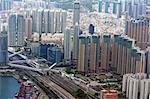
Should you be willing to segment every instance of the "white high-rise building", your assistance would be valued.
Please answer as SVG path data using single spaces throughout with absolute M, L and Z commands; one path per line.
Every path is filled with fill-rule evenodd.
M 36 32 L 37 28 L 36 30 L 37 18 L 37 9 L 33 9 L 31 12 L 32 18 L 32 32 Z
M 2 66 L 7 64 L 8 62 L 8 39 L 7 32 L 3 30 L 0 34 L 0 67 L 2 64 Z
M 28 17 L 26 18 L 25 19 L 25 35 L 26 39 L 31 40 L 32 38 L 31 39 L 32 33 L 32 18 Z
M 33 32 L 36 32 L 40 34 L 45 33 L 63 33 L 65 32 L 66 24 L 67 12 L 63 10 L 57 9 L 52 10 L 48 9 L 43 9 L 35 10 L 35 8 L 32 12 L 33 28 Z
M 67 12 L 66 11 L 62 11 L 61 14 L 61 29 L 62 33 L 65 33 L 66 26 L 67 18 Z
M 138 73 L 136 74 L 126 74 L 123 76 L 123 80 L 122 91 L 125 92 L 126 92 L 126 97 L 129 99 L 148 99 L 150 92 L 150 78 L 147 77 L 147 74 L 142 73 Z
M 16 14 L 12 14 L 12 16 L 11 14 L 8 20 L 8 45 L 14 47 L 20 47 L 24 46 L 24 40 L 25 26 L 25 20 L 23 15 Z
M 10 10 L 11 9 L 13 4 L 13 0 L 1 0 L 1 6 L 2 8 L 0 9 L 5 10 Z
M 50 10 L 49 15 L 49 32 L 51 33 L 55 33 L 55 27 L 54 22 L 55 24 L 54 17 L 55 19 L 55 14 L 54 10 Z
M 43 16 L 44 18 L 44 31 L 45 33 L 49 33 L 49 10 L 44 10 Z
M 65 33 L 64 34 L 64 59 L 66 60 L 70 60 L 71 58 L 71 34 L 69 29 L 67 28 Z
M 111 7 L 112 3 L 114 6 L 112 6 L 113 8 L 113 14 L 116 14 L 118 18 L 122 18 L 120 17 L 125 14 L 133 18 L 139 18 L 139 17 L 144 15 L 147 14 L 146 11 L 146 7 L 149 5 L 150 1 L 148 0 L 98 0 L 99 4 L 98 3 L 98 7 L 99 5 L 98 10 L 100 13 L 104 11 L 102 10 L 105 9 L 105 11 L 103 12 L 107 13 L 111 13 Z
M 76 60 L 78 59 L 79 49 L 79 37 L 80 27 L 78 23 L 76 23 L 76 25 L 74 27 L 74 32 L 73 45 L 73 59 Z
M 55 31 L 56 33 L 60 33 L 61 31 L 61 18 L 60 17 L 61 13 L 58 9 L 55 13 Z
M 58 33 L 64 33 L 65 32 L 66 24 L 67 12 L 63 10 L 56 10 L 55 15 L 55 32 Z
M 43 26 L 44 28 L 43 23 L 43 9 L 39 9 L 37 12 L 37 16 L 36 25 L 36 32 L 39 32 L 37 33 L 42 34 L 43 30 Z
M 140 86 L 141 86 L 140 91 L 140 99 L 148 99 L 150 92 L 150 79 L 146 80 L 148 79 L 145 79 L 140 82 L 141 83 Z
M 80 21 L 80 2 L 77 0 L 74 2 L 74 7 L 73 20 L 73 24 L 74 26 L 77 22 L 79 25 Z
M 74 4 L 74 8 L 73 19 L 74 33 L 74 38 L 73 51 L 73 59 L 76 60 L 78 59 L 79 45 L 79 38 L 78 40 L 80 28 L 79 26 L 80 22 L 80 2 L 79 1 L 75 1 Z

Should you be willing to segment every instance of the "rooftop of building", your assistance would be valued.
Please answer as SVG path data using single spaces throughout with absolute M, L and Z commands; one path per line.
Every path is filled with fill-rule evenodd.
M 150 75 L 148 75 L 145 73 L 135 73 L 137 74 L 129 73 L 131 74 L 126 74 L 122 77 L 125 78 L 123 77 L 128 77 L 132 79 L 141 80 L 145 80 L 143 79 L 148 80 L 150 81 Z

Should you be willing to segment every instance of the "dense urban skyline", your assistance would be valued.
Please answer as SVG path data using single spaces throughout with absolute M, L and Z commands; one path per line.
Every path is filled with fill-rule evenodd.
M 150 99 L 150 0 L 0 0 L 0 99 L 74 99 Z

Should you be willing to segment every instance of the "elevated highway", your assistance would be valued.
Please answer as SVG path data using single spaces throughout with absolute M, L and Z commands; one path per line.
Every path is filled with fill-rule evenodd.
M 12 53 L 14 53 L 8 57 L 14 57 L 15 55 L 19 55 L 20 57 L 24 59 L 25 60 L 19 60 L 11 61 L 7 64 L 11 67 L 16 68 L 19 72 L 20 73 L 24 75 L 30 79 L 44 91 L 50 99 L 76 99 L 68 92 L 76 91 L 78 90 L 78 86 L 73 85 L 68 82 L 64 82 L 61 78 L 56 76 L 58 75 L 51 75 L 54 77 L 51 77 L 43 75 L 44 74 L 50 71 L 52 72 L 53 70 L 52 68 L 58 64 L 55 63 L 47 68 L 39 68 L 41 64 L 38 63 L 38 61 L 45 61 L 42 59 L 32 59 L 32 60 L 27 58 L 27 57 L 21 54 L 23 52 L 21 51 L 17 52 L 13 52 L 15 53 L 11 52 Z M 68 86 L 66 87 L 62 87 L 63 85 Z M 66 88 L 69 89 L 70 90 L 66 90 Z M 38 75 L 40 76 L 35 76 Z M 56 82 L 57 80 L 57 84 Z
M 29 67 L 24 65 L 20 65 L 16 64 L 8 63 L 9 66 L 17 68 L 29 70 L 39 72 L 41 73 L 44 72 L 42 73 L 50 71 L 56 64 L 57 63 L 55 63 L 48 68 L 42 69 L 35 68 L 33 67 Z

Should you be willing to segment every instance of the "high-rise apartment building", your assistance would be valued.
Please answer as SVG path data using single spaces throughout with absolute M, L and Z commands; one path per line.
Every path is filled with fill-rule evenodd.
M 115 34 L 112 35 L 108 34 L 104 34 L 100 36 L 98 36 L 95 34 L 92 35 L 90 34 L 87 35 L 83 34 L 79 36 L 79 46 L 78 65 L 78 71 L 85 72 L 101 72 L 113 71 L 117 73 L 122 75 L 128 73 L 138 73 L 138 72 L 142 73 L 146 72 L 146 55 L 145 51 L 143 51 L 138 47 L 136 47 L 135 42 L 135 40 L 123 35 Z
M 54 26 L 55 22 L 55 19 L 54 21 L 55 17 L 55 13 L 54 10 L 51 10 L 49 13 L 49 22 L 50 20 L 49 27 L 49 32 L 51 33 L 55 33 L 55 24 Z
M 130 68 L 131 53 L 132 45 L 133 47 L 134 40 L 130 39 L 126 37 L 122 37 L 118 35 L 114 35 L 114 40 L 112 48 L 112 56 L 115 58 L 112 58 L 112 67 L 116 68 L 117 73 L 121 73 L 123 74 L 127 71 L 128 71 L 128 67 L 129 69 L 130 70 L 129 66 Z M 127 70 L 126 69 L 127 67 Z
M 117 16 L 117 18 L 121 18 L 122 10 L 121 12 L 122 7 L 121 9 L 121 3 L 116 3 L 117 8 L 116 9 L 116 13 L 115 13 Z
M 79 44 L 78 40 L 80 29 L 79 25 L 80 27 L 79 23 L 80 25 L 80 2 L 77 0 L 74 2 L 74 7 L 73 20 L 74 34 L 73 40 L 74 39 L 73 43 L 74 41 L 73 46 L 73 59 L 76 60 L 78 59 L 78 56 L 79 52 L 78 54 L 79 50 L 78 52 L 79 48 Z
M 146 72 L 146 58 L 145 51 L 141 51 L 140 48 L 136 47 L 133 47 L 132 50 L 131 54 L 132 56 L 131 60 L 131 64 L 134 64 L 130 66 L 133 66 L 131 68 L 131 72 L 134 73 L 140 73 L 138 72 L 142 73 Z
M 33 22 L 33 32 L 36 32 L 40 34 L 45 33 L 63 33 L 65 32 L 66 24 L 67 12 L 63 10 L 57 9 L 53 10 L 47 9 L 34 9 L 31 14 Z
M 11 9 L 13 4 L 13 0 L 1 0 L 1 8 L 2 12 L 4 10 L 10 10 Z
M 44 12 L 43 9 L 39 9 L 38 11 L 37 9 L 37 12 L 36 16 L 37 14 L 36 18 L 37 16 L 36 25 L 36 32 L 38 32 L 40 34 L 44 33 L 44 25 L 43 18 L 44 20 L 43 15 Z
M 61 20 L 61 23 L 60 21 L 61 26 L 59 27 L 61 27 L 61 31 L 59 32 L 64 33 L 65 32 L 67 24 L 67 12 L 63 10 L 61 12 L 61 18 L 60 16 Z
M 146 8 L 148 4 L 149 2 L 150 4 L 150 1 L 138 0 L 99 0 L 98 7 L 99 5 L 98 10 L 100 13 L 103 12 L 102 8 L 103 10 L 104 8 L 104 13 L 111 13 L 116 14 L 118 18 L 122 17 L 120 16 L 126 13 L 128 16 L 135 18 L 140 18 L 138 17 L 142 16 L 146 14 Z
M 129 36 L 131 38 L 135 39 L 135 40 L 137 44 L 137 46 L 138 46 L 143 49 L 146 49 L 146 44 L 149 40 L 149 20 L 145 18 L 143 19 L 138 19 L 134 20 L 136 19 L 127 20 L 126 23 L 125 28 L 126 26 L 125 30 L 125 34 Z
M 148 4 L 146 7 L 146 15 L 150 15 L 150 2 L 147 1 L 147 5 Z
M 0 34 L 0 67 L 2 65 L 6 65 L 8 62 L 8 39 L 7 32 L 6 31 L 2 31 Z
M 31 9 L 31 13 L 32 23 L 32 32 L 36 32 L 36 28 L 37 18 L 37 9 L 33 9 L 32 11 Z
M 104 11 L 105 13 L 109 13 L 110 2 L 107 1 L 109 0 L 106 0 L 104 3 L 104 8 L 105 6 Z
M 80 35 L 79 38 L 79 52 L 78 63 L 77 70 L 80 72 L 87 72 L 85 73 L 90 72 L 96 72 L 98 63 L 98 52 L 99 48 L 100 36 L 96 35 Z
M 122 10 L 122 6 L 121 2 L 114 0 L 99 0 L 98 3 L 98 12 L 101 13 L 101 12 L 108 13 L 116 14 L 119 19 L 121 16 Z M 103 11 L 103 9 L 104 9 L 104 10 Z
M 106 71 L 110 69 L 111 62 L 110 64 L 111 60 L 111 35 L 107 34 L 104 34 L 102 37 L 100 44 L 100 55 L 101 53 L 100 58 L 100 70 L 101 70 L 104 71 L 102 70 Z
M 146 73 L 149 74 L 150 74 L 150 47 L 147 48 L 146 58 L 147 62 L 146 60 L 147 67 L 146 68 Z
M 27 40 L 31 40 L 32 38 L 31 39 L 32 35 L 32 18 L 28 17 L 26 17 L 25 20 L 25 36 Z
M 102 12 L 102 8 L 103 4 L 102 6 L 102 0 L 98 0 L 98 12 Z
M 71 36 L 70 29 L 67 28 L 65 33 L 64 34 L 64 59 L 67 60 L 71 60 Z
M 145 71 L 146 65 L 145 61 L 146 63 L 145 57 L 146 59 L 145 52 L 140 50 L 140 48 L 136 47 L 135 46 L 135 41 L 132 39 L 125 36 L 115 35 L 114 34 L 114 38 L 113 41 L 114 39 L 112 46 L 112 69 L 116 71 L 118 74 L 135 73 L 141 72 L 144 73 Z
M 76 23 L 75 27 L 74 25 L 74 30 L 73 43 L 73 59 L 76 60 L 78 59 L 79 49 L 79 37 L 80 27 L 78 23 Z
M 49 33 L 49 23 L 50 25 L 49 18 L 49 10 L 47 9 L 48 10 L 44 10 L 43 15 L 44 21 L 43 25 L 44 27 L 44 31 L 45 33 Z
M 74 7 L 73 20 L 73 24 L 74 26 L 77 22 L 79 25 L 80 21 L 80 2 L 77 0 L 75 0 L 74 3 Z
M 55 13 L 55 32 L 60 33 L 61 31 L 61 20 L 60 15 L 61 17 L 60 13 L 61 14 L 59 10 L 58 9 Z
M 81 72 L 87 72 L 88 71 L 87 67 L 84 66 L 89 66 L 85 63 L 87 63 L 86 60 L 86 58 L 89 58 L 85 55 L 87 55 L 86 52 L 86 48 L 87 44 L 86 43 L 88 42 L 86 37 L 84 36 L 81 37 L 80 35 L 79 40 L 80 40 L 79 43 L 80 41 L 79 48 L 79 52 L 78 65 L 77 70 Z
M 12 47 L 20 47 L 24 46 L 24 40 L 25 26 L 25 20 L 23 15 L 17 14 L 13 14 L 9 16 L 8 23 L 8 45 Z
M 142 73 L 139 73 L 135 74 L 125 74 L 123 77 L 122 92 L 125 92 L 126 94 L 126 98 L 131 99 L 147 99 L 149 98 L 150 90 L 150 78 L 146 76 L 148 75 L 143 73 Z

